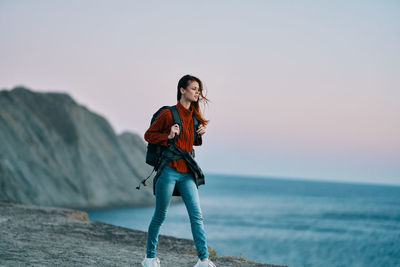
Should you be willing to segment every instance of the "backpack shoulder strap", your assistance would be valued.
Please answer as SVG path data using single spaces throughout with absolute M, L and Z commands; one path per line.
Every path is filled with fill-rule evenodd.
M 173 142 L 175 142 L 179 136 L 182 130 L 182 125 L 181 121 L 176 105 L 172 106 L 167 107 L 170 109 L 172 116 L 173 120 L 173 124 L 178 124 L 179 126 L 179 134 L 175 135 Z
M 194 142 L 196 142 L 198 136 L 197 132 L 198 126 L 198 121 L 195 116 L 193 112 L 193 119 L 194 135 Z
M 181 121 L 176 105 L 172 106 L 168 106 L 167 108 L 169 108 L 171 112 L 173 120 L 174 125 L 175 123 L 179 125 L 180 130 L 178 135 L 176 135 L 173 141 L 174 143 L 179 136 L 182 130 L 182 125 Z M 194 142 L 195 142 L 198 136 L 197 132 L 198 126 L 198 121 L 193 112 L 193 118 L 194 136 Z

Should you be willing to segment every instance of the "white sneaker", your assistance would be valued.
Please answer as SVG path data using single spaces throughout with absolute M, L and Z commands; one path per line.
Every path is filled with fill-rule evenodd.
M 194 267 L 216 267 L 216 266 L 210 259 L 203 261 L 202 262 L 199 258 L 198 260 Z
M 160 261 L 158 257 L 152 258 L 147 258 L 147 255 L 141 263 L 143 267 L 160 267 Z

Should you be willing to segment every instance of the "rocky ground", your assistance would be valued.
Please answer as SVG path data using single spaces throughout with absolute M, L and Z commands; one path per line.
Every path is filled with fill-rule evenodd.
M 144 259 L 147 233 L 126 228 L 89 220 L 87 213 L 77 210 L 65 208 L 25 205 L 8 202 L 0 202 L 0 266 L 141 266 L 140 262 Z M 161 261 L 161 266 L 170 267 L 193 267 L 197 260 L 196 250 L 192 240 L 160 235 L 157 250 L 157 255 Z M 280 267 L 276 265 L 263 264 L 236 257 L 217 256 L 214 249 L 209 248 L 210 258 L 218 267 L 227 266 L 255 266 Z

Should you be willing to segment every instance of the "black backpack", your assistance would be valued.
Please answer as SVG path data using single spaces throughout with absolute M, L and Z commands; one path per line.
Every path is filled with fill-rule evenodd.
M 146 187 L 146 180 L 150 177 L 153 172 L 158 170 L 159 164 L 161 160 L 161 156 L 163 151 L 168 147 L 157 144 L 148 143 L 147 147 L 146 158 L 146 163 L 154 167 L 153 170 L 147 178 L 140 182 Z M 175 134 L 174 138 L 168 141 L 168 145 L 175 142 L 179 136 L 182 130 L 182 125 L 181 121 L 176 105 L 172 106 L 164 106 L 160 108 L 157 112 L 153 114 L 150 124 L 151 125 L 155 120 L 162 110 L 168 108 L 171 112 L 173 120 L 173 124 L 178 124 L 180 129 L 179 134 Z M 198 126 L 198 121 L 195 117 L 193 112 L 194 141 L 195 142 L 198 136 L 197 132 Z M 194 159 L 195 156 L 195 151 L 193 147 L 191 154 Z M 140 190 L 140 184 L 135 188 Z

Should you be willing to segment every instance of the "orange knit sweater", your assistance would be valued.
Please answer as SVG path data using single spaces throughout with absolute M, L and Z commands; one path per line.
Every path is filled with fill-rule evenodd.
M 200 146 L 202 143 L 202 138 L 200 134 L 194 143 L 193 115 L 193 108 L 187 109 L 178 101 L 176 106 L 181 119 L 182 127 L 179 138 L 174 142 L 180 149 L 185 150 L 191 152 L 193 148 L 192 145 Z M 173 120 L 172 115 L 169 109 L 163 109 L 160 113 L 155 120 L 151 125 L 144 135 L 144 139 L 148 142 L 154 144 L 159 144 L 164 146 L 168 146 L 168 138 L 171 128 L 173 124 Z M 189 172 L 185 159 L 179 159 L 177 160 L 166 163 L 180 172 Z

